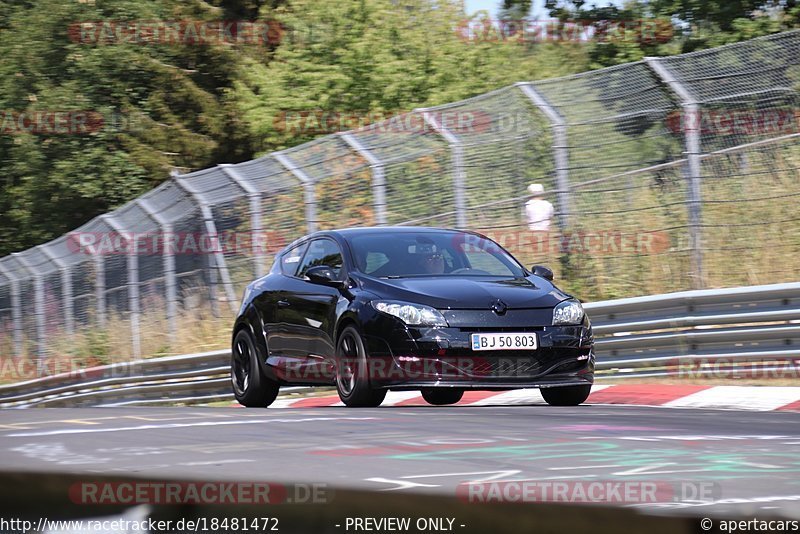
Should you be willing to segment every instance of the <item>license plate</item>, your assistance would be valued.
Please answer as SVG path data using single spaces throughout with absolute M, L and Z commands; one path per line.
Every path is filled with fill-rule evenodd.
M 521 332 L 517 333 L 511 333 L 477 333 L 471 335 L 472 351 L 504 350 L 536 350 L 538 347 L 536 333 L 525 333 Z

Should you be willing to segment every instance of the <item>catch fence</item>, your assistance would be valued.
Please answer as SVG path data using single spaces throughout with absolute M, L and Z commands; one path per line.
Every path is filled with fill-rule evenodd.
M 89 358 L 101 363 L 225 347 L 231 318 L 246 283 L 267 271 L 276 251 L 299 236 L 318 229 L 367 225 L 418 225 L 454 227 L 481 231 L 496 239 L 525 263 L 551 265 L 561 286 L 589 301 L 684 290 L 795 281 L 800 273 L 800 217 L 796 206 L 800 193 L 798 109 L 800 30 L 679 56 L 656 58 L 556 79 L 523 82 L 457 103 L 413 111 L 356 130 L 334 134 L 247 162 L 173 175 L 154 190 L 52 242 L 0 259 L 0 359 L 19 357 Z M 556 211 L 550 233 L 530 232 L 522 215 L 529 183 L 542 183 Z

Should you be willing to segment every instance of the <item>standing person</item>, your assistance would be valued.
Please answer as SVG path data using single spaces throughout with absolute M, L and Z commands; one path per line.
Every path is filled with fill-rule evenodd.
M 527 189 L 531 198 L 525 203 L 525 213 L 529 230 L 548 232 L 550 229 L 550 223 L 554 213 L 554 208 L 552 204 L 543 198 L 544 192 L 544 188 L 542 184 L 530 184 Z

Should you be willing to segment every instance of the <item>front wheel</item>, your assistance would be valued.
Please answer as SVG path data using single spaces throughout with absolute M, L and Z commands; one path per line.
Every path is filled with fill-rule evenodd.
M 336 383 L 337 391 L 342 402 L 349 407 L 377 407 L 382 403 L 386 395 L 386 390 L 371 388 L 366 349 L 361 335 L 354 326 L 348 326 L 342 331 L 337 342 L 336 359 Z
M 571 386 L 544 388 L 540 389 L 543 398 L 549 405 L 558 406 L 577 406 L 584 402 L 588 397 L 591 391 L 591 385 L 580 385 L 576 386 Z
M 256 348 L 252 335 L 245 329 L 241 329 L 234 338 L 231 360 L 231 377 L 232 387 L 236 400 L 242 405 L 248 407 L 267 407 L 275 400 L 279 391 L 279 384 L 263 375 L 258 359 Z
M 457 403 L 462 399 L 464 391 L 460 389 L 452 389 L 433 388 L 429 389 L 422 389 L 421 392 L 423 399 L 428 403 L 432 405 L 449 405 Z

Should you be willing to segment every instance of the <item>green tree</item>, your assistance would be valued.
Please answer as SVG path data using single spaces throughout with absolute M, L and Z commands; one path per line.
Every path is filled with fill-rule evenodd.
M 247 138 L 236 125 L 238 118 L 233 105 L 225 100 L 224 88 L 230 85 L 239 55 L 229 46 L 209 46 L 104 42 L 93 38 L 113 35 L 80 30 L 82 21 L 114 21 L 226 20 L 225 7 L 200 3 L 188 5 L 172 0 L 155 1 L 112 0 L 104 3 L 39 0 L 14 4 L 4 3 L 0 15 L 0 107 L 7 126 L 0 134 L 0 160 L 4 171 L 0 181 L 0 255 L 32 246 L 67 231 L 159 184 L 173 167 L 191 169 L 204 168 L 217 162 L 248 159 L 253 154 Z M 38 128 L 25 132 L 12 123 L 15 118 L 56 111 L 85 112 L 102 117 L 102 127 L 58 134 Z

